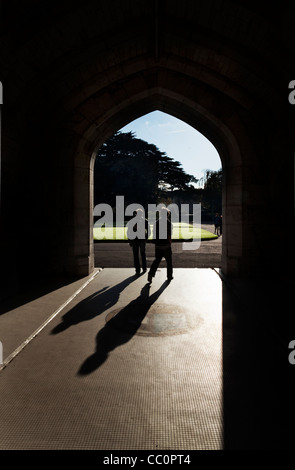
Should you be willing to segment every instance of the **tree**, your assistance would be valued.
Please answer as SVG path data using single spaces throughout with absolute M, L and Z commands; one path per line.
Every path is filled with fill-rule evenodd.
M 180 162 L 175 161 L 157 148 L 154 144 L 150 144 L 140 139 L 136 138 L 132 132 L 126 133 L 118 132 L 105 142 L 97 154 L 94 169 L 94 199 L 95 205 L 101 202 L 105 202 L 115 206 L 115 195 L 124 195 L 126 204 L 137 203 L 146 206 L 150 203 L 157 203 L 160 194 L 176 189 L 185 190 L 191 188 L 191 183 L 197 181 L 193 176 L 185 173 L 181 166 Z
M 221 169 L 217 171 L 210 170 L 206 170 L 204 178 L 204 188 L 202 191 L 201 204 L 202 202 L 202 210 L 209 215 L 212 220 L 215 212 L 221 213 L 222 209 L 222 169 Z
M 158 172 L 158 185 L 164 186 L 168 191 L 172 191 L 176 189 L 183 190 L 189 190 L 191 183 L 198 183 L 195 177 L 184 172 L 181 166 L 180 162 L 176 161 L 169 157 L 165 153 L 161 153 L 161 157 L 159 161 Z
M 208 168 L 205 172 L 204 183 L 204 189 L 213 191 L 219 194 L 223 193 L 222 192 L 222 169 L 217 170 L 219 171 L 208 170 Z

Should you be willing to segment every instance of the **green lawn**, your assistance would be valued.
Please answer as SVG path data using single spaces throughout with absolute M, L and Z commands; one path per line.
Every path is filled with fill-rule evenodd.
M 194 227 L 192 225 L 184 223 L 173 223 L 173 234 L 172 239 L 175 241 L 184 241 L 192 239 L 197 240 L 208 240 L 217 238 L 217 236 L 208 231 Z M 99 228 L 94 226 L 93 232 L 95 241 L 127 241 L 127 227 L 109 227 Z M 152 240 L 152 234 L 149 239 Z

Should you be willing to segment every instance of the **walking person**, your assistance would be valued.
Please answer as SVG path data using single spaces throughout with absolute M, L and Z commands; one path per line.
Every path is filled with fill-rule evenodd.
M 147 271 L 146 256 L 146 240 L 150 237 L 151 233 L 150 225 L 147 219 L 144 218 L 144 213 L 142 209 L 137 209 L 134 214 L 139 219 L 139 223 L 144 220 L 144 238 L 135 237 L 133 240 L 130 235 L 129 229 L 128 227 L 127 236 L 129 240 L 129 245 L 132 247 L 133 255 L 134 266 L 136 274 L 139 275 L 141 267 L 142 267 L 143 274 Z M 135 230 L 137 230 L 137 223 L 134 227 Z M 141 266 L 140 265 L 140 256 L 141 258 Z
M 155 258 L 151 266 L 148 276 L 148 282 L 152 284 L 152 279 L 155 275 L 158 267 L 163 257 L 165 258 L 167 266 L 167 278 L 170 282 L 173 278 L 172 251 L 171 245 L 172 241 L 172 237 L 173 225 L 171 222 L 171 213 L 166 207 L 162 207 L 159 214 L 159 218 L 154 225 L 153 232 L 153 241 L 155 244 Z

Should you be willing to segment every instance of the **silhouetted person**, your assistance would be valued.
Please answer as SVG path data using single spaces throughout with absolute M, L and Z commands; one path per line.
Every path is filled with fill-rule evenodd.
M 139 253 L 141 257 L 141 265 L 144 274 L 147 270 L 146 261 L 146 241 L 149 237 L 151 233 L 150 225 L 147 219 L 144 218 L 142 209 L 137 209 L 134 215 L 139 217 L 142 221 L 142 227 L 144 227 L 144 232 L 140 237 L 136 237 L 132 240 L 131 233 L 131 228 L 128 227 L 127 234 L 129 241 L 130 246 L 132 247 L 133 253 L 134 265 L 136 274 L 140 274 L 140 262 Z M 137 224 L 134 225 L 134 231 L 141 231 L 137 229 Z M 141 222 L 139 220 L 139 225 Z
M 219 237 L 220 233 L 221 218 L 219 214 L 220 213 L 216 213 L 214 220 L 215 230 L 215 235 L 216 233 Z
M 165 258 L 167 265 L 167 278 L 170 282 L 173 278 L 172 253 L 171 242 L 172 244 L 172 237 L 173 225 L 170 219 L 172 213 L 166 209 L 168 208 L 162 207 L 160 210 L 159 218 L 154 225 L 153 232 L 153 241 L 155 244 L 155 259 L 152 264 L 148 276 L 148 282 L 152 284 L 152 279 L 155 275 L 158 267 L 163 257 Z

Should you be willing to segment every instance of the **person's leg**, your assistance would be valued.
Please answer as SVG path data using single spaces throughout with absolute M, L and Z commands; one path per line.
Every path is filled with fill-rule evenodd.
M 172 280 L 173 278 L 173 273 L 172 256 L 172 250 L 173 249 L 169 248 L 166 250 L 165 257 L 167 265 L 167 278 L 168 280 Z
M 139 245 L 135 243 L 134 243 L 132 247 L 133 251 L 134 265 L 136 273 L 138 274 L 140 273 L 140 269 L 139 252 Z
M 143 239 L 140 243 L 140 247 L 141 259 L 143 272 L 146 272 L 146 243 Z
M 158 267 L 160 263 L 163 256 L 162 250 L 160 250 L 156 248 L 155 251 L 155 258 L 151 266 L 148 276 L 148 280 L 151 282 L 152 277 L 154 277 Z

